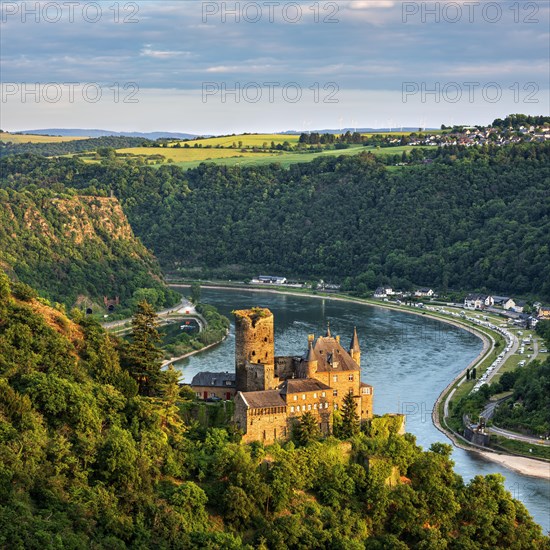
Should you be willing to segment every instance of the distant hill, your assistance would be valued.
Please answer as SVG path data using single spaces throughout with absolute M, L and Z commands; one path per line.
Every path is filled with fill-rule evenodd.
M 186 139 L 192 139 L 199 136 L 187 133 L 169 132 L 127 132 L 98 129 L 68 129 L 50 128 L 48 129 L 26 130 L 17 133 L 24 134 L 62 136 L 72 136 L 96 138 L 101 137 L 111 136 L 134 137 L 155 140 L 161 138 Z

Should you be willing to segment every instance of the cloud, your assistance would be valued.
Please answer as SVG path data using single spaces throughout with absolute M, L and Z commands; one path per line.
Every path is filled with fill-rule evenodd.
M 141 50 L 139 55 L 143 57 L 148 57 L 156 59 L 167 59 L 181 57 L 190 57 L 193 55 L 192 52 L 185 51 L 161 50 L 153 49 L 151 45 L 145 45 Z

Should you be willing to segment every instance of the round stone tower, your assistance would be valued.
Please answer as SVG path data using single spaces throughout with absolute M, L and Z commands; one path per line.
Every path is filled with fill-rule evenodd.
M 269 389 L 273 381 L 274 361 L 274 320 L 272 312 L 268 309 L 259 307 L 246 310 L 239 310 L 234 312 L 235 318 L 235 350 L 236 384 L 237 391 L 256 391 Z

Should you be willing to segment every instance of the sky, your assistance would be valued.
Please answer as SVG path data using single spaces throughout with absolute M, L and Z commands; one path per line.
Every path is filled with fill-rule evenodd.
M 280 0 L 227 2 L 193 0 L 128 2 L 111 0 L 107 2 L 50 1 L 0 2 L 0 30 L 1 129 L 12 131 L 43 128 L 99 128 L 122 131 L 167 131 L 206 134 L 375 127 L 438 127 L 442 124 L 485 124 L 511 113 L 549 114 L 550 1 L 413 1 L 390 0 L 288 1 Z

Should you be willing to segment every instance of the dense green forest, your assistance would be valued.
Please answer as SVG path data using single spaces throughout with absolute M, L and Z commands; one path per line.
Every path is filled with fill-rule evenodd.
M 74 190 L 60 188 L 61 192 L 30 186 L 21 191 L 0 189 L 0 268 L 6 269 L 13 277 L 37 288 L 46 297 L 71 307 L 76 304 L 97 312 L 104 307 L 103 298 L 120 299 L 120 309 L 131 308 L 136 298 L 148 288 L 148 295 L 154 294 L 156 307 L 176 303 L 180 297 L 164 285 L 158 262 L 134 235 L 117 199 L 100 197 L 78 196 Z
M 204 164 L 187 172 L 170 165 L 157 169 L 135 166 L 116 160 L 88 166 L 75 159 L 45 159 L 28 155 L 1 159 L 2 186 L 21 189 L 33 184 L 39 187 L 74 187 L 87 194 L 114 194 L 119 198 L 136 234 L 154 251 L 164 269 L 188 274 L 198 267 L 203 275 L 248 276 L 264 271 L 305 278 L 317 277 L 343 282 L 344 288 L 365 292 L 385 282 L 405 289 L 418 285 L 519 294 L 550 298 L 550 281 L 547 268 L 550 262 L 550 207 L 549 180 L 550 144 L 526 144 L 500 147 L 447 147 L 430 151 L 414 150 L 408 166 L 389 169 L 369 152 L 351 157 L 329 157 L 284 169 L 275 164 L 262 167 L 229 167 Z
M 12 155 L 25 154 L 32 154 L 48 156 L 64 155 L 95 151 L 99 148 L 119 148 L 142 147 L 152 146 L 155 142 L 144 138 L 138 138 L 119 136 L 106 136 L 102 137 L 79 140 L 45 143 L 13 143 L 9 141 L 0 141 L 0 157 Z
M 320 442 L 312 438 L 304 444 L 290 442 L 265 448 L 260 444 L 242 445 L 234 428 L 210 427 L 188 415 L 187 392 L 179 391 L 175 370 L 160 371 L 155 348 L 154 311 L 143 301 L 134 318 L 136 341 L 129 345 L 105 333 L 95 322 L 78 315 L 73 321 L 24 292 L 0 271 L 0 547 L 9 549 L 154 548 L 300 549 L 465 548 L 546 548 L 549 542 L 521 504 L 504 489 L 502 475 L 477 476 L 466 484 L 453 470 L 449 445 L 437 444 L 422 452 L 411 435 L 399 436 L 393 418 L 378 418 L 346 442 L 332 437 Z

